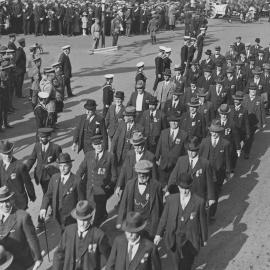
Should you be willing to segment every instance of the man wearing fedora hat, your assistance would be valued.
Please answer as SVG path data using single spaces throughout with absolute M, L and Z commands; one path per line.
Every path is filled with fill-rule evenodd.
M 256 57 L 257 56 L 259 51 L 263 49 L 264 48 L 260 45 L 261 39 L 259 38 L 255 38 L 255 44 L 251 46 L 250 51 L 251 49 L 251 53 Z
M 112 86 L 113 81 L 114 77 L 114 75 L 112 74 L 107 74 L 103 77 L 105 77 L 106 81 L 104 85 L 102 86 L 103 98 L 103 116 L 105 119 L 108 110 L 113 101 L 114 93 L 115 91 L 113 87 Z
M 14 192 L 11 192 L 8 187 L 2 186 L 0 189 L 0 245 L 3 245 L 5 249 L 9 251 L 13 254 L 14 258 L 13 263 L 21 270 L 27 270 L 30 266 L 34 270 L 36 270 L 41 266 L 42 260 L 41 252 L 39 243 L 31 217 L 26 211 L 22 210 L 18 210 L 14 205 Z
M 95 100 L 89 99 L 84 105 L 85 110 L 85 114 L 81 116 L 78 125 L 75 129 L 73 137 L 73 143 L 72 148 L 75 152 L 77 148 L 78 154 L 82 149 L 84 153 L 93 150 L 91 138 L 97 134 L 102 134 L 104 146 L 106 150 L 108 147 L 108 139 L 107 130 L 105 124 L 104 118 L 100 116 L 96 113 L 96 109 L 97 105 Z
M 172 93 L 176 86 L 175 83 L 170 80 L 171 78 L 171 71 L 170 69 L 166 69 L 163 73 L 164 79 L 165 80 L 160 83 L 159 82 L 157 89 L 154 94 L 155 98 L 156 96 L 158 100 L 158 103 L 157 108 L 163 110 L 166 101 L 172 98 Z
M 146 146 L 149 151 L 153 153 L 155 153 L 158 141 L 162 130 L 167 127 L 167 123 L 165 115 L 161 110 L 157 109 L 157 106 L 158 102 L 156 97 L 151 96 L 148 102 L 149 106 L 148 110 L 144 111 L 140 121 L 140 125 L 141 125 L 143 129 L 142 131 L 146 138 Z
M 116 237 L 114 240 L 110 256 L 107 262 L 106 266 L 106 270 L 121 270 L 130 269 L 153 270 L 161 270 L 161 262 L 159 256 L 158 251 L 156 247 L 151 241 L 144 237 L 143 231 L 147 225 L 147 222 L 139 212 L 131 211 L 127 213 L 126 219 L 122 222 L 122 229 L 125 233 Z
M 212 73 L 214 69 L 212 69 L 208 66 L 207 66 L 202 70 L 203 74 L 203 75 L 199 77 L 197 83 L 197 87 L 201 88 L 205 88 L 208 92 L 210 87 L 211 86 L 215 85 L 215 81 L 213 76 Z
M 188 136 L 186 132 L 181 129 L 179 125 L 180 117 L 176 112 L 172 111 L 168 114 L 167 119 L 170 127 L 166 129 L 162 130 L 158 143 L 155 155 L 159 166 L 159 181 L 164 188 L 166 186 L 170 175 L 177 161 L 178 157 L 185 154 L 185 148 L 184 146 Z
M 189 82 L 189 86 L 188 86 L 184 89 L 183 102 L 184 103 L 186 107 L 188 107 L 187 104 L 188 103 L 191 101 L 191 98 L 196 98 L 197 96 L 197 85 L 198 83 L 197 78 L 192 78 Z
M 119 170 L 125 160 L 127 152 L 132 148 L 130 141 L 133 132 L 141 129 L 138 123 L 135 123 L 136 112 L 136 108 L 132 106 L 127 106 L 123 114 L 124 116 L 124 121 L 119 122 L 119 124 L 113 137 L 110 151 L 114 154 L 115 154 L 118 168 Z
M 235 71 L 234 73 L 236 81 L 236 89 L 239 91 L 244 91 L 245 87 L 246 87 L 247 81 L 249 77 L 247 76 L 253 77 L 252 69 L 250 75 L 247 74 L 242 61 L 238 60 L 235 64 Z
M 151 171 L 152 175 L 154 179 L 157 179 L 157 170 L 155 156 L 152 152 L 148 151 L 146 147 L 146 139 L 148 138 L 143 136 L 143 133 L 139 132 L 134 132 L 130 141 L 133 146 L 134 149 L 129 150 L 127 154 L 124 162 L 119 174 L 115 192 L 118 197 L 122 196 L 121 195 L 121 190 L 123 191 L 128 181 L 131 180 L 136 177 L 135 164 L 140 160 L 148 160 L 153 163 L 153 167 Z
M 145 91 L 145 84 L 143 81 L 139 80 L 139 82 L 138 80 L 135 87 L 136 89 L 136 91 L 132 93 L 129 100 L 127 104 L 127 106 L 132 106 L 136 108 L 136 121 L 138 124 L 142 116 L 143 112 L 149 108 L 149 106 L 148 102 L 151 96 L 151 95 L 149 92 Z
M 191 175 L 193 180 L 191 189 L 193 193 L 195 193 L 203 199 L 207 206 L 211 206 L 215 201 L 215 194 L 213 178 L 212 171 L 209 161 L 199 156 L 199 151 L 200 145 L 199 141 L 197 137 L 193 137 L 187 142 L 186 147 L 187 151 L 187 155 L 179 157 L 177 161 L 176 165 L 170 176 L 168 184 L 168 190 L 171 194 L 172 189 L 175 190 L 175 186 L 177 181 L 182 173 L 187 173 Z
M 262 68 L 264 63 L 266 63 L 266 61 L 264 55 L 264 50 L 262 49 L 258 51 L 258 55 L 255 59 L 255 66 L 258 66 Z
M 8 141 L 3 141 L 3 139 L 0 143 L 0 154 L 2 159 L 0 162 L 0 186 L 6 185 L 9 189 L 15 193 L 14 200 L 15 198 L 15 206 L 19 209 L 24 209 L 24 210 L 28 208 L 28 198 L 34 202 L 36 198 L 34 187 L 30 176 L 26 166 L 22 162 L 18 160 L 13 156 L 13 152 L 14 144 Z
M 94 206 L 87 201 L 83 200 L 78 202 L 75 208 L 71 211 L 71 215 L 77 222 L 77 224 L 72 224 L 66 227 L 59 244 L 54 254 L 52 270 L 70 270 L 77 269 L 86 270 L 103 269 L 103 262 L 101 258 L 104 257 L 106 262 L 110 254 L 111 248 L 107 237 L 102 230 L 93 225 L 93 221 L 95 213 Z
M 262 83 L 261 76 L 263 72 L 261 68 L 262 67 L 255 66 L 255 67 L 252 71 L 253 76 L 250 77 L 247 82 L 245 89 L 245 93 L 248 93 L 249 88 L 250 84 L 255 84 L 257 87 L 257 95 L 262 95 L 262 93 L 264 93 L 263 85 Z
M 184 86 L 183 84 L 181 85 L 176 86 L 172 93 L 172 98 L 167 100 L 165 103 L 163 111 L 165 114 L 165 118 L 171 112 L 173 111 L 174 112 L 180 116 L 186 111 L 186 107 L 185 107 L 183 99 L 184 91 Z M 168 125 L 169 124 L 166 124 L 166 128 Z
M 105 120 L 105 124 L 108 131 L 108 135 L 110 139 L 111 141 L 116 131 L 120 121 L 122 121 L 124 117 L 123 114 L 125 110 L 125 108 L 123 104 L 124 98 L 124 92 L 120 91 L 116 91 L 115 95 L 114 96 L 114 104 L 110 105 L 110 106 L 106 115 Z
M 214 220 L 217 208 L 218 200 L 222 187 L 223 183 L 226 178 L 230 179 L 231 168 L 230 151 L 230 145 L 228 141 L 222 137 L 222 132 L 224 132 L 224 127 L 221 126 L 220 120 L 214 119 L 211 124 L 209 128 L 210 135 L 202 140 L 199 151 L 199 156 L 209 161 L 211 166 L 213 170 L 214 181 L 215 187 L 215 203 L 210 208 L 210 218 Z
M 153 163 L 148 160 L 142 160 L 142 159 L 135 163 L 134 169 L 138 176 L 127 182 L 123 194 L 120 204 L 118 215 L 116 223 L 116 228 L 120 230 L 122 222 L 126 219 L 128 212 L 132 211 L 139 212 L 147 222 L 145 229 L 147 235 L 151 240 L 155 235 L 159 219 L 162 213 L 163 207 L 163 194 L 161 185 L 153 178 L 152 173 Z
M 181 125 L 181 129 L 187 132 L 188 138 L 191 138 L 195 136 L 201 141 L 206 135 L 206 124 L 202 115 L 198 113 L 198 107 L 200 106 L 199 99 L 197 98 L 192 97 L 190 101 L 190 102 L 187 103 L 188 109 L 188 111 L 181 116 L 181 121 L 180 119 Z
M 187 70 L 184 71 L 180 64 L 176 64 L 174 67 L 174 76 L 172 76 L 171 81 L 175 83 L 176 87 L 185 86 L 187 82 Z
M 85 191 L 86 199 L 90 202 L 94 201 L 96 205 L 95 223 L 98 227 L 107 217 L 106 204 L 108 199 L 113 193 L 114 188 L 117 178 L 117 169 L 114 155 L 108 151 L 104 148 L 103 137 L 102 135 L 96 135 L 91 138 L 93 150 L 86 153 L 84 159 L 80 165 L 76 175 L 82 179 L 82 186 Z
M 54 217 L 61 227 L 62 233 L 66 226 L 76 222 L 70 215 L 71 211 L 75 208 L 78 201 L 84 197 L 82 188 L 81 187 L 81 179 L 73 174 L 71 171 L 73 161 L 68 153 L 60 153 L 57 160 L 58 166 L 60 172 L 55 174 L 51 176 L 47 190 L 43 197 L 39 216 L 41 220 L 45 220 L 48 207 L 51 205 L 53 214 Z
M 199 62 L 198 62 L 194 60 L 190 63 L 190 69 L 187 70 L 187 81 L 186 85 L 189 85 L 191 81 L 193 81 L 194 79 L 195 82 L 198 81 L 198 80 L 201 75 L 201 71 L 199 66 Z
M 164 234 L 164 240 L 172 265 L 170 269 L 177 270 L 182 269 L 191 270 L 195 259 L 201 247 L 207 245 L 208 233 L 208 229 L 205 208 L 205 201 L 195 193 L 191 192 L 191 190 L 193 180 L 190 174 L 186 173 L 182 173 L 178 176 L 176 183 L 180 193 L 169 196 L 166 202 L 164 210 L 158 226 L 157 233 L 154 240 L 154 244 L 158 245 Z
M 254 136 L 257 131 L 258 130 L 263 129 L 266 125 L 266 119 L 264 105 L 263 101 L 261 97 L 257 95 L 257 85 L 252 83 L 249 87 L 249 94 L 244 95 L 243 102 L 242 101 L 243 107 L 247 110 L 248 114 L 248 119 L 250 130 L 250 135 L 247 139 L 243 148 L 244 154 L 244 156 L 247 160 L 249 157 L 250 151 L 254 140 Z
M 237 40 L 233 43 L 233 47 L 236 53 L 237 53 L 237 57 L 239 58 L 241 53 L 244 52 L 245 52 L 245 44 L 240 41 L 242 40 L 241 36 L 237 36 L 235 39 Z
M 213 71 L 215 67 L 215 63 L 213 61 L 211 57 L 212 55 L 212 51 L 209 49 L 208 48 L 205 52 L 205 56 L 203 60 L 202 59 L 200 67 L 203 72 L 205 68 L 209 68 L 212 72 Z
M 222 55 L 221 54 L 221 47 L 219 46 L 215 46 L 215 52 L 213 56 L 212 54 L 212 59 L 215 65 L 218 63 L 221 63 L 222 67 L 225 64 L 226 60 L 224 56 Z

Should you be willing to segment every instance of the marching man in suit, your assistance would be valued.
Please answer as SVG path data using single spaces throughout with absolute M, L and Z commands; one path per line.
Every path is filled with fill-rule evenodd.
M 84 159 L 80 165 L 76 175 L 81 178 L 82 190 L 86 190 L 86 199 L 90 202 L 95 202 L 96 206 L 95 221 L 95 225 L 99 226 L 107 217 L 106 204 L 108 199 L 113 193 L 114 188 L 117 178 L 117 170 L 114 155 L 106 150 L 105 151 L 102 135 L 96 135 L 91 138 L 92 144 L 94 150 L 87 152 Z
M 105 119 L 108 110 L 113 101 L 114 94 L 114 90 L 112 86 L 114 75 L 112 74 L 106 74 L 105 76 L 106 82 L 102 89 L 103 93 L 103 116 Z
M 151 172 L 153 167 L 153 163 L 148 160 L 139 160 L 135 165 L 135 169 L 137 176 L 128 182 L 126 185 L 120 205 L 119 210 L 118 217 L 116 223 L 116 228 L 120 229 L 123 222 L 126 218 L 128 213 L 131 211 L 139 212 L 142 216 L 147 222 L 147 224 L 145 228 L 145 232 L 148 238 L 153 239 L 156 233 L 157 226 L 162 213 L 163 207 L 163 194 L 161 185 L 154 179 L 152 177 Z
M 78 201 L 83 198 L 83 194 L 80 185 L 80 178 L 76 177 L 71 171 L 73 161 L 68 153 L 61 153 L 57 161 L 59 168 L 60 172 L 53 175 L 50 180 L 47 192 L 43 196 L 42 203 L 39 215 L 40 219 L 45 220 L 48 207 L 52 204 L 53 215 L 56 220 L 61 227 L 63 233 L 64 228 L 69 225 L 76 222 L 70 215 L 71 211 L 75 208 Z
M 103 231 L 93 225 L 95 210 L 93 206 L 87 201 L 78 201 L 75 209 L 72 210 L 71 215 L 77 222 L 77 224 L 72 224 L 66 227 L 59 244 L 54 254 L 52 270 L 72 270 L 76 269 L 85 270 L 89 270 L 102 269 L 103 267 L 101 258 L 104 257 L 106 262 L 109 256 L 111 248 L 109 244 L 107 236 L 105 235 Z
M 208 237 L 208 231 L 204 200 L 194 193 L 190 191 L 193 181 L 191 175 L 186 173 L 181 173 L 177 179 L 177 183 L 179 190 L 179 194 L 174 194 L 168 197 L 163 213 L 158 226 L 157 233 L 154 240 L 154 244 L 158 245 L 164 234 L 164 241 L 173 265 L 171 269 L 176 270 L 182 269 L 191 270 L 192 266 L 201 246 L 206 246 Z
M 26 166 L 22 162 L 18 160 L 13 156 L 13 152 L 14 144 L 8 141 L 0 141 L 0 153 L 1 157 L 0 166 L 0 186 L 7 186 L 10 191 L 14 193 L 14 197 L 15 205 L 18 209 L 22 209 L 24 210 L 28 208 L 28 198 L 34 202 L 36 198 L 34 187 L 30 176 Z
M 124 116 L 123 115 L 125 108 L 123 104 L 124 98 L 124 92 L 120 91 L 117 91 L 114 96 L 114 104 L 110 105 L 110 106 L 106 115 L 105 120 L 105 124 L 108 131 L 108 135 L 110 139 L 111 141 L 116 131 L 120 121 L 123 121 Z
M 71 46 L 69 45 L 67 45 L 62 47 L 63 52 L 61 54 L 58 61 L 59 62 L 61 63 L 61 68 L 64 74 L 64 84 L 67 90 L 67 93 L 68 97 L 72 97 L 75 96 L 72 92 L 70 82 L 70 80 L 72 76 L 72 68 L 71 63 L 69 57 Z
M 156 78 L 154 83 L 153 90 L 155 92 L 160 81 L 161 82 L 163 79 L 164 63 L 163 59 L 165 51 L 165 47 L 164 46 L 160 46 L 159 48 L 159 52 L 156 58 L 155 59 L 155 70 Z
M 14 204 L 14 192 L 10 191 L 8 187 L 2 186 L 0 189 L 0 243 L 4 248 L 12 253 L 14 257 L 13 265 L 16 267 L 10 269 L 12 270 L 15 269 L 26 270 L 32 267 L 31 269 L 35 270 L 39 269 L 42 263 L 42 259 L 40 247 L 39 243 L 31 217 L 26 211 L 17 209 Z
M 132 211 L 128 212 L 125 220 L 122 225 L 124 233 L 115 238 L 112 248 L 111 253 L 106 265 L 106 270 L 124 270 L 129 269 L 152 270 L 161 270 L 161 264 L 157 248 L 155 246 L 151 241 L 144 237 L 143 231 L 147 225 L 147 222 L 140 213 Z
M 144 62 L 140 62 L 136 64 L 137 70 L 137 72 L 135 78 L 135 83 L 136 83 L 140 80 L 141 80 L 145 83 L 143 84 L 146 84 L 147 77 L 146 76 L 144 73 Z
M 78 151 L 78 154 L 82 149 L 84 153 L 93 150 L 91 138 L 97 134 L 102 134 L 105 149 L 109 148 L 108 147 L 108 143 L 107 130 L 106 130 L 104 118 L 96 114 L 96 109 L 97 105 L 95 101 L 96 100 L 88 99 L 84 105 L 85 111 L 85 115 L 82 115 L 79 121 L 79 123 L 74 132 L 72 148 L 73 151 Z
M 25 40 L 24 38 L 20 38 L 18 41 L 19 45 L 18 49 L 16 51 L 15 64 L 16 62 L 16 91 L 15 95 L 19 98 L 23 98 L 22 91 L 24 81 L 24 77 L 26 72 L 26 55 L 24 50 L 25 44 Z

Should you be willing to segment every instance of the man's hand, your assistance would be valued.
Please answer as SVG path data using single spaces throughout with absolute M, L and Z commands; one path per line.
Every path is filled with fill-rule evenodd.
M 46 216 L 46 211 L 47 213 L 46 209 L 41 209 L 39 215 L 40 219 L 45 220 Z
M 122 189 L 121 191 L 120 187 L 117 187 L 115 190 L 115 195 L 120 198 L 122 193 Z
M 41 267 L 42 261 L 43 260 L 37 260 L 34 265 L 33 270 L 35 270 L 39 269 L 40 265 Z
M 72 151 L 77 152 L 78 145 L 75 143 L 73 143 L 71 147 Z
M 209 200 L 208 203 L 209 207 L 215 203 L 215 200 Z
M 159 245 L 160 242 L 162 238 L 160 235 L 156 235 L 154 239 L 154 243 L 155 245 Z
M 204 248 L 207 244 L 207 242 L 203 242 L 203 243 Z

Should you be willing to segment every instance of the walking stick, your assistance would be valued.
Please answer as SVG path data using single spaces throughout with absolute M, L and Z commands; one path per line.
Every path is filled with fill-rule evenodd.
M 51 259 L 50 261 L 49 251 L 49 247 L 48 243 L 47 230 L 46 226 L 45 219 L 43 219 L 44 230 L 45 236 L 46 245 L 48 260 L 50 263 Z

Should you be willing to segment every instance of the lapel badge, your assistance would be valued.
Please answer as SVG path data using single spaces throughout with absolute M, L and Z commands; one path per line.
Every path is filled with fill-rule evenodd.
M 195 126 L 196 124 L 196 122 L 192 122 L 192 126 Z
M 16 173 L 12 173 L 11 175 L 11 179 L 14 180 L 16 177 Z
M 49 156 L 48 159 L 48 163 L 51 163 L 52 161 L 52 156 Z
M 88 252 L 91 253 L 95 253 L 96 252 L 97 244 L 90 244 L 88 247 Z
M 154 118 L 154 122 L 157 123 L 158 121 L 158 119 L 156 118 Z
M 180 144 L 180 139 L 178 137 L 175 142 L 176 144 Z
M 181 220 L 183 223 L 184 221 L 184 217 L 182 215 Z
M 260 105 L 260 102 L 257 101 L 256 104 L 257 106 Z
M 198 176 L 202 175 L 202 169 L 200 169 L 196 171 L 196 177 L 200 177 Z
M 143 264 L 146 260 L 147 262 L 147 260 L 149 256 L 148 252 L 147 254 L 146 252 L 140 262 Z
M 193 220 L 195 218 L 196 214 L 196 212 L 192 212 L 190 215 L 190 220 Z

